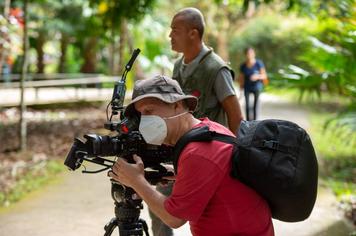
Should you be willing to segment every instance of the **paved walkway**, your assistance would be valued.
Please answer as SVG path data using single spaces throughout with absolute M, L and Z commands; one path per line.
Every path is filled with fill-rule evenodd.
M 96 174 L 82 174 L 78 171 L 74 172 L 66 172 L 55 182 L 32 194 L 22 201 L 7 209 L 0 211 L 0 236 L 21 236 L 25 235 L 34 236 L 76 236 L 80 235 L 91 236 L 103 235 L 103 227 L 114 215 L 113 201 L 111 197 L 109 180 L 104 173 Z M 336 201 L 334 195 L 328 190 L 324 188 L 320 188 L 316 204 L 311 216 L 305 221 L 297 223 L 286 223 L 278 221 L 274 221 L 276 236 L 347 236 L 351 230 L 350 225 L 347 224 L 336 206 Z M 309 125 L 308 118 L 308 113 L 296 106 L 272 96 L 263 94 L 261 98 L 263 102 L 262 107 L 262 118 L 276 118 L 292 120 L 307 129 Z M 189 226 L 187 224 L 182 227 L 174 231 L 176 236 L 190 236 Z M 149 225 L 151 219 L 148 217 L 147 206 L 141 213 L 141 217 L 145 219 Z M 56 96 L 53 90 L 51 96 Z

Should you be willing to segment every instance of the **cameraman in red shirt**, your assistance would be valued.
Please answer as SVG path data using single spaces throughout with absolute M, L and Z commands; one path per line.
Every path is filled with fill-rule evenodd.
M 141 158 L 136 155 L 134 156 L 135 164 L 131 164 L 120 158 L 109 173 L 110 177 L 119 182 L 134 189 L 141 198 L 146 202 L 149 207 L 164 223 L 173 228 L 178 228 L 188 221 L 193 235 L 210 236 L 247 235 L 272 236 L 274 233 L 270 210 L 267 203 L 253 190 L 230 176 L 233 145 L 217 141 L 211 142 L 191 142 L 183 150 L 179 158 L 178 169 L 172 193 L 168 198 L 156 190 L 144 177 L 144 167 Z M 131 102 L 125 110 L 126 116 L 135 110 L 141 114 L 139 130 L 146 142 L 150 144 L 159 145 L 164 144 L 174 146 L 184 134 L 194 128 L 201 126 L 208 126 L 210 130 L 220 133 L 235 136 L 232 132 L 225 127 L 206 118 L 197 119 L 191 114 L 197 106 L 197 98 L 183 93 L 177 81 L 164 76 L 156 76 L 156 77 L 136 82 Z

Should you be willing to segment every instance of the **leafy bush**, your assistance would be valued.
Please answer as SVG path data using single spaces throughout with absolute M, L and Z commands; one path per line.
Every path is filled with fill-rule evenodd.
M 273 74 L 278 72 L 279 69 L 289 64 L 297 64 L 299 53 L 308 41 L 306 39 L 309 34 L 310 29 L 306 25 L 310 25 L 310 21 L 302 18 L 297 18 L 293 16 L 289 17 L 273 14 L 267 14 L 253 19 L 248 22 L 243 30 L 237 34 L 230 40 L 229 51 L 233 68 L 238 71 L 240 65 L 244 60 L 244 49 L 249 46 L 251 46 L 255 48 L 257 58 L 262 59 L 266 66 L 267 71 L 273 78 Z
M 320 99 L 322 92 L 326 92 L 330 94 L 335 94 L 345 96 L 349 98 L 349 105 L 346 109 L 342 110 L 335 116 L 331 118 L 326 122 L 325 126 L 334 130 L 339 129 L 342 127 L 345 133 L 356 133 L 356 107 L 355 103 L 356 99 L 356 67 L 354 66 L 356 62 L 356 48 L 354 44 L 356 41 L 356 27 L 350 22 L 341 22 L 336 19 L 330 19 L 319 22 L 319 26 L 313 36 L 308 37 L 310 42 L 303 50 L 298 59 L 305 64 L 308 69 L 303 69 L 293 65 L 289 65 L 286 70 L 279 70 L 280 76 L 274 76 L 279 79 L 280 85 L 289 86 L 300 89 L 301 92 L 300 99 L 307 90 L 310 93 L 316 93 Z M 333 122 L 335 123 L 333 127 L 328 125 Z

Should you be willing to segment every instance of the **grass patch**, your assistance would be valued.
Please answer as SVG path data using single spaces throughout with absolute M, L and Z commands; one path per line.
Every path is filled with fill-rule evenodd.
M 346 106 L 350 103 L 350 98 L 346 97 L 339 96 L 332 94 L 325 93 L 321 93 L 320 97 L 315 93 L 305 92 L 301 98 L 301 94 L 300 90 L 296 89 L 277 88 L 272 86 L 269 86 L 264 90 L 268 93 L 283 97 L 289 101 L 294 102 L 298 102 L 303 105 L 305 105 L 310 108 L 315 108 L 334 112 Z
M 344 195 L 356 195 L 356 133 L 349 132 L 345 127 L 339 127 L 332 124 L 327 127 L 324 126 L 325 122 L 332 117 L 333 114 L 322 112 L 318 112 L 314 110 L 311 116 L 311 133 L 316 150 L 319 157 L 320 169 L 320 176 L 328 182 L 328 186 L 332 188 L 334 192 L 338 197 L 342 197 Z
M 62 161 L 56 160 L 50 160 L 31 167 L 31 169 L 23 175 L 19 176 L 17 181 L 13 188 L 8 192 L 0 192 L 0 207 L 8 206 L 13 203 L 18 201 L 31 192 L 38 189 L 42 186 L 55 179 L 55 176 L 59 173 L 66 169 L 65 168 Z

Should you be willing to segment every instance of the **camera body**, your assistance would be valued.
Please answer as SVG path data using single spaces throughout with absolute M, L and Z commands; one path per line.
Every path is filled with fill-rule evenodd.
M 105 127 L 114 127 L 119 134 L 115 136 L 102 136 L 95 134 L 84 134 L 85 142 L 78 138 L 75 138 L 74 142 L 68 154 L 64 163 L 69 169 L 74 171 L 79 168 L 84 161 L 88 161 L 105 167 L 106 168 L 96 171 L 82 171 L 85 173 L 97 173 L 111 168 L 115 161 L 104 158 L 106 157 L 115 156 L 125 158 L 128 162 L 133 163 L 132 155 L 136 154 L 142 158 L 145 168 L 150 168 L 150 171 L 145 171 L 146 179 L 152 183 L 154 183 L 163 177 L 171 175 L 160 163 L 171 163 L 171 159 L 173 148 L 165 145 L 158 146 L 147 144 L 138 130 L 137 130 L 139 118 L 135 117 L 136 118 L 124 118 L 120 123 L 108 125 Z

